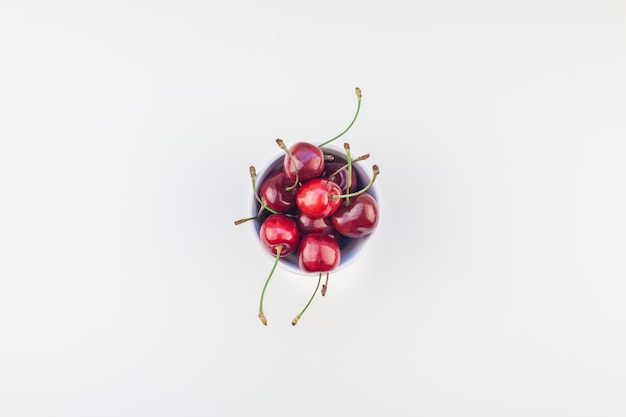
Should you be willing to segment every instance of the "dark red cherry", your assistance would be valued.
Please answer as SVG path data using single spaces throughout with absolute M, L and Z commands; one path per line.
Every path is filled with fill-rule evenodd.
M 300 212 L 296 217 L 296 221 L 300 230 L 301 235 L 314 234 L 321 234 L 326 235 L 334 239 L 337 243 L 341 245 L 341 241 L 343 236 L 339 233 L 337 231 L 333 225 L 330 217 L 321 218 L 315 219 Z
M 283 163 L 285 175 L 293 182 L 296 178 L 296 167 L 298 172 L 298 180 L 301 182 L 320 176 L 324 168 L 324 156 L 322 150 L 318 147 L 312 144 L 305 142 L 299 142 L 288 148 L 292 158 L 286 153 Z M 296 166 L 294 168 L 294 161 Z
M 306 272 L 319 273 L 332 271 L 340 262 L 341 255 L 339 246 L 335 240 L 329 236 L 317 234 L 310 234 L 303 237 L 298 248 L 298 261 L 301 270 Z
M 372 233 L 378 224 L 378 210 L 376 200 L 369 194 L 364 193 L 350 199 L 350 205 L 346 206 L 342 204 L 341 206 L 331 217 L 332 222 L 338 232 L 345 236 L 353 238 L 358 238 Z
M 318 218 L 314 218 L 307 215 L 303 213 L 299 213 L 296 219 L 297 224 L 301 233 L 304 234 L 309 234 L 313 233 L 322 234 L 327 234 L 330 232 L 335 230 L 330 217 Z
M 284 257 L 295 251 L 298 245 L 300 234 L 296 223 L 293 219 L 279 213 L 270 215 L 262 224 L 259 232 L 261 243 L 270 250 L 272 254 L 277 255 L 277 246 L 282 246 L 280 256 Z
M 296 189 L 294 188 L 289 191 L 285 190 L 292 185 L 293 181 L 286 177 L 282 169 L 269 175 L 262 184 L 258 195 L 267 203 L 267 207 L 275 211 L 284 212 L 296 207 Z
M 321 178 L 315 178 L 301 185 L 296 195 L 296 202 L 297 206 L 301 212 L 313 218 L 323 218 L 329 216 L 337 210 L 342 203 L 342 199 L 331 197 L 341 195 L 341 190 L 337 184 L 329 180 Z
M 336 172 L 346 164 L 345 160 L 335 159 L 335 160 L 326 162 L 324 169 L 321 175 L 322 178 L 328 178 Z M 346 192 L 347 183 L 348 175 L 348 169 L 344 168 L 335 175 L 333 181 L 338 184 L 342 191 Z M 349 192 L 354 192 L 357 188 L 357 177 L 354 168 L 352 168 L 350 189 Z
M 332 230 L 328 231 L 325 235 L 330 237 L 338 243 L 341 249 L 342 238 L 343 239 L 344 238 L 343 235 L 341 235 L 333 226 Z

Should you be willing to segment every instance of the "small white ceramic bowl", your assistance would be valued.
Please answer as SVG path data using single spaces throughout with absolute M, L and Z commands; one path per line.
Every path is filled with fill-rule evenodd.
M 367 242 L 375 233 L 357 239 L 343 238 L 341 245 L 341 257 L 339 265 L 331 273 L 341 271 L 355 261 Z M 257 192 L 259 192 L 261 186 L 269 174 L 274 172 L 282 167 L 285 154 L 282 153 L 271 161 L 262 171 L 258 171 L 256 181 Z M 359 189 L 363 187 L 371 181 L 371 165 L 367 163 L 370 160 L 365 160 L 357 163 L 353 165 L 353 169 L 356 173 Z M 283 269 L 297 274 L 310 276 L 312 273 L 301 271 L 299 267 L 296 250 L 292 254 L 279 259 L 279 264 Z M 345 150 L 334 147 L 327 146 L 322 148 L 325 155 L 330 154 L 336 157 L 346 159 Z M 372 196 L 377 202 L 378 214 L 380 217 L 380 201 L 376 188 L 376 183 L 365 192 Z M 260 205 L 252 194 L 251 199 L 251 217 L 256 216 L 260 210 Z M 259 234 L 262 221 L 256 219 L 252 221 L 256 237 L 260 243 Z M 264 253 L 274 261 L 275 256 L 268 251 L 268 249 L 261 245 Z

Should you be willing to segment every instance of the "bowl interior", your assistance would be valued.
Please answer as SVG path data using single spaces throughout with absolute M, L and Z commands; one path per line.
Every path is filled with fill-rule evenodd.
M 340 243 L 341 255 L 341 259 L 339 265 L 331 272 L 337 272 L 343 269 L 352 263 L 374 233 L 360 238 L 351 238 L 343 237 Z M 273 159 L 258 175 L 256 181 L 257 193 L 260 189 L 267 176 L 274 172 L 282 169 L 285 154 L 283 153 Z M 299 267 L 296 250 L 292 254 L 279 259 L 279 264 L 282 268 L 294 273 L 302 275 L 311 275 L 311 273 L 301 271 Z M 366 170 L 370 165 L 364 166 L 362 161 L 353 165 L 353 169 L 356 174 L 359 189 L 368 184 L 371 179 L 371 175 Z M 332 155 L 336 158 L 345 160 L 345 150 L 331 147 L 322 147 L 324 155 Z M 251 199 L 251 216 L 256 216 L 260 210 L 260 205 L 252 194 Z M 254 219 L 253 224 L 257 239 L 259 239 L 259 233 L 263 219 Z M 378 195 L 375 184 L 366 191 L 379 203 Z M 275 257 L 263 246 L 263 250 L 272 261 Z

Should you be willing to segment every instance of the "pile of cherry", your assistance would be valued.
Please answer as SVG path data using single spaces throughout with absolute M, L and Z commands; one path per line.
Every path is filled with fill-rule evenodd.
M 257 191 L 255 167 L 250 167 L 252 186 L 258 209 L 255 216 L 239 220 L 235 224 L 253 220 L 260 222 L 259 237 L 262 243 L 275 257 L 275 262 L 263 288 L 259 310 L 259 319 L 266 325 L 267 321 L 263 312 L 263 300 L 266 288 L 280 258 L 295 254 L 301 271 L 319 274 L 317 287 L 304 309 L 293 319 L 292 324 L 296 324 L 311 302 L 321 283 L 322 273 L 326 273 L 326 282 L 322 287 L 321 294 L 325 295 L 328 285 L 328 274 L 338 266 L 341 260 L 341 251 L 354 239 L 359 239 L 372 233 L 378 224 L 378 211 L 376 199 L 368 191 L 379 173 L 378 165 L 372 165 L 373 174 L 369 184 L 360 184 L 353 165 L 368 158 L 368 153 L 352 160 L 349 145 L 344 143 L 345 159 L 336 153 L 324 153 L 324 146 L 346 133 L 357 118 L 361 100 L 361 91 L 357 88 L 358 107 L 352 123 L 339 135 L 318 146 L 307 142 L 298 142 L 288 148 L 280 138 L 275 141 L 285 153 L 282 163 L 274 164 L 274 170 L 267 175 Z

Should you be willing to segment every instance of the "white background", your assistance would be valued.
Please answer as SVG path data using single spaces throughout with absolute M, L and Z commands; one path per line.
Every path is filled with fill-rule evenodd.
M 3 1 L 0 11 L 0 416 L 21 416 L 621 416 L 626 415 L 626 167 L 626 4 L 622 1 L 401 2 L 185 1 Z M 380 226 L 357 263 L 332 277 L 327 297 L 316 299 L 295 329 L 289 322 L 310 296 L 317 280 L 278 271 L 269 286 L 265 306 L 268 328 L 256 319 L 260 289 L 272 264 L 256 242 L 251 225 L 233 226 L 233 220 L 247 215 L 250 196 L 248 165 L 262 167 L 280 152 L 273 140 L 322 142 L 340 132 L 350 121 L 356 106 L 355 87 L 363 89 L 362 111 L 354 127 L 344 138 L 356 154 L 369 153 L 381 169 L 378 185 L 382 205 Z

